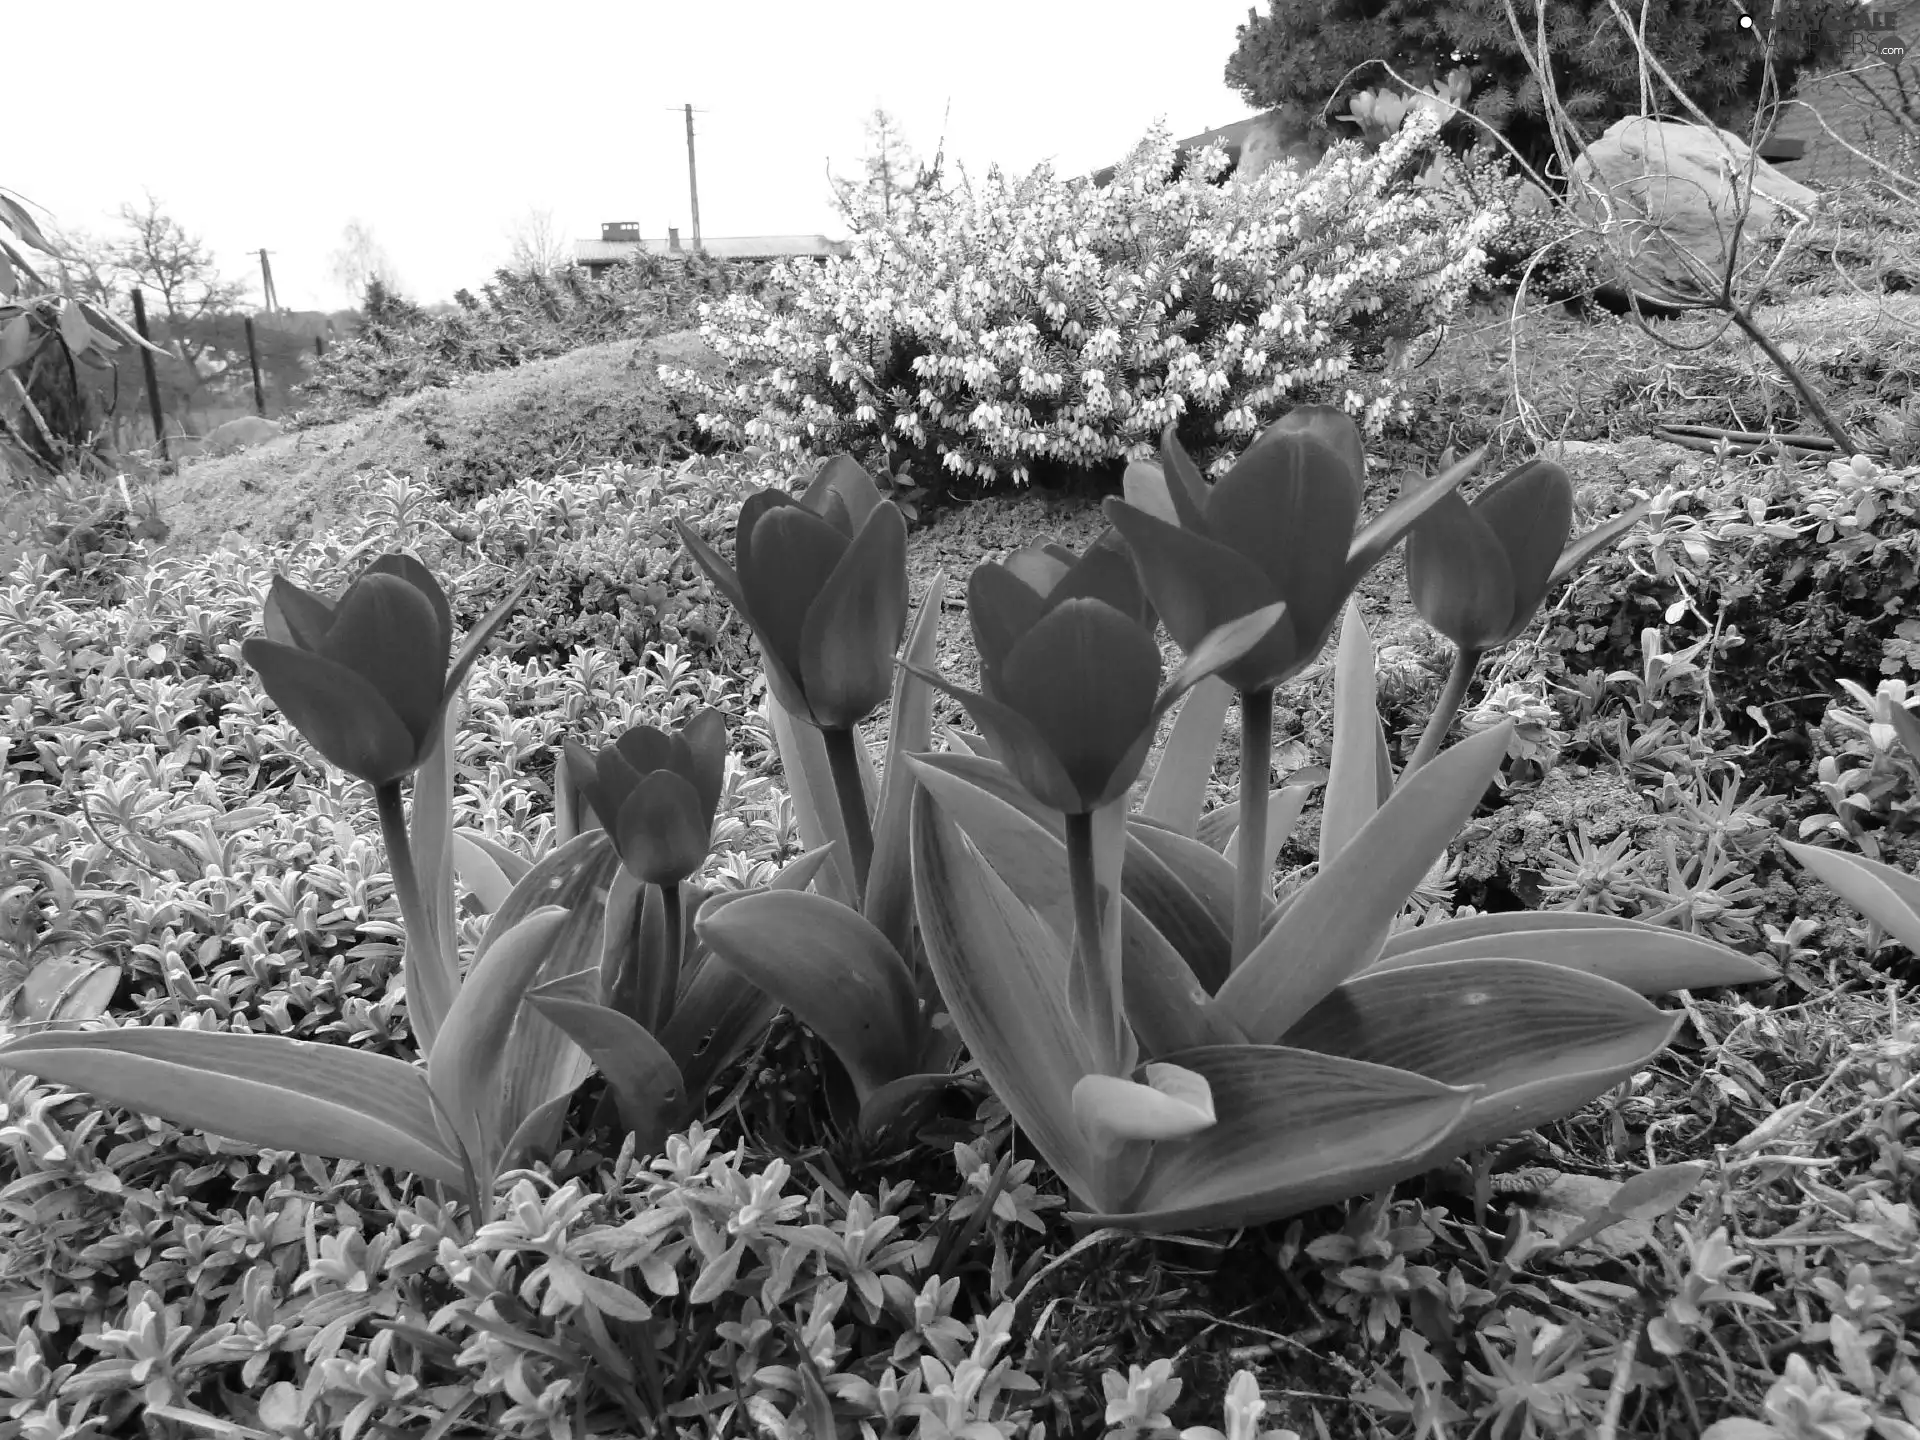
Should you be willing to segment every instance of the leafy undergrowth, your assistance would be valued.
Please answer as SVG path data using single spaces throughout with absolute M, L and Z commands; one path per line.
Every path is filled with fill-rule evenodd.
M 447 1207 L 403 1176 L 221 1142 L 13 1076 L 0 1117 L 0 1437 L 110 1436 L 1027 1436 L 1253 1435 L 1280 1426 L 1304 1436 L 1920 1436 L 1920 1375 L 1909 1330 L 1920 1299 L 1920 1032 L 1899 953 L 1781 860 L 1775 841 L 1819 776 L 1778 767 L 1757 790 L 1708 695 L 1711 661 L 1605 665 L 1553 689 L 1545 643 L 1530 639 L 1472 700 L 1465 724 L 1522 716 L 1498 796 L 1430 878 L 1404 923 L 1498 907 L 1601 909 L 1700 930 L 1777 961 L 1775 983 L 1684 1000 L 1689 1024 L 1658 1064 L 1568 1121 L 1388 1194 L 1239 1235 L 1160 1240 L 1073 1229 L 1060 1193 L 981 1085 L 897 1147 L 862 1150 L 827 1119 L 824 1051 L 787 1021 L 715 1089 L 706 1124 L 655 1157 L 631 1155 L 599 1117 L 598 1081 L 583 1087 L 555 1164 L 507 1176 L 487 1216 Z M 552 840 L 552 749 L 713 706 L 727 715 L 732 747 L 708 884 L 758 884 L 799 847 L 745 645 L 679 571 L 668 516 L 722 538 L 741 494 L 772 475 L 707 459 L 664 472 L 611 466 L 456 507 L 393 478 L 362 481 L 351 534 L 149 563 L 133 535 L 67 569 L 29 559 L 0 590 L 0 678 L 7 750 L 0 804 L 0 982 L 6 1026 L 84 1017 L 258 1031 L 411 1055 L 398 974 L 399 915 L 367 792 L 329 770 L 267 702 L 239 657 L 274 570 L 330 594 L 379 549 L 408 545 L 449 584 L 465 627 L 528 565 L 536 588 L 473 674 L 456 750 L 455 820 L 530 858 Z M 1808 835 L 1896 854 L 1916 782 L 1876 741 L 1869 696 L 1822 712 L 1828 753 L 1858 799 Z M 1368 588 L 1384 710 L 1399 750 L 1437 647 Z M 1658 568 L 1680 543 L 1669 506 L 1621 550 L 1659 584 L 1707 606 L 1712 567 Z M 1282 769 L 1325 761 L 1325 677 L 1284 697 Z M 923 530 L 915 546 L 957 574 L 1002 534 L 957 514 Z M 1551 625 L 1605 627 L 1618 594 L 1577 587 Z M 1815 560 L 1859 531 L 1814 522 L 1800 539 Z M 1810 485 L 1765 522 L 1809 517 L 1826 492 Z M 1035 496 L 1033 532 L 1072 520 L 1052 498 Z M 1873 493 L 1904 498 L 1920 478 L 1885 472 Z M 463 944 L 476 944 L 485 918 L 463 899 Z

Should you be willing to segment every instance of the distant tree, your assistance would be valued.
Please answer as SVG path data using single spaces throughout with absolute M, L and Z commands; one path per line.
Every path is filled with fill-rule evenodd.
M 140 286 L 158 302 L 151 307 L 166 322 L 174 349 L 198 383 L 229 370 L 235 359 L 231 347 L 223 346 L 212 336 L 213 322 L 239 314 L 250 290 L 247 284 L 222 278 L 214 257 L 202 238 L 192 235 L 149 192 L 142 207 L 123 202 L 118 214 L 124 232 L 109 239 L 98 253 L 106 261 L 103 275 L 86 277 L 83 283 L 96 284 L 107 278 L 117 279 L 123 287 Z
M 896 117 L 877 105 L 865 122 L 868 147 L 862 161 L 863 174 L 857 180 L 828 175 L 837 208 L 850 224 L 903 218 L 911 213 L 916 200 L 938 182 L 939 158 L 931 168 L 922 167 Z
M 389 257 L 374 235 L 369 225 L 355 216 L 343 227 L 341 243 L 330 256 L 330 273 L 337 282 L 349 291 L 356 301 L 363 299 L 371 282 L 377 280 L 385 290 L 392 291 L 398 287 L 397 273 Z
M 1541 166 L 1554 153 L 1538 86 L 1514 38 L 1509 15 L 1518 17 L 1533 48 L 1540 1 L 1458 0 L 1270 0 L 1266 18 L 1250 8 L 1225 71 L 1226 82 L 1256 108 L 1288 107 L 1309 119 L 1317 139 L 1351 137 L 1353 128 L 1321 118 L 1344 113 L 1353 92 L 1393 81 L 1376 61 L 1385 61 L 1419 87 L 1435 84 L 1457 65 L 1466 65 L 1475 81 L 1468 109 L 1506 136 L 1532 165 Z M 1624 0 L 1621 8 L 1638 24 L 1644 15 L 1647 46 L 1697 105 L 1723 127 L 1744 132 L 1761 96 L 1765 57 L 1760 33 L 1739 26 L 1740 7 L 1723 0 L 1664 0 L 1651 6 Z M 1678 115 L 1678 108 L 1657 78 L 1644 102 L 1635 48 L 1607 0 L 1544 0 L 1548 49 L 1561 101 L 1589 140 L 1648 102 L 1657 114 Z M 1800 73 L 1829 67 L 1848 47 L 1851 0 L 1775 0 L 1773 62 L 1781 95 L 1787 94 Z M 1769 8 L 1755 3 L 1751 11 L 1765 17 Z
M 551 211 L 529 207 L 508 229 L 509 249 L 508 268 L 517 272 L 547 274 L 564 267 L 570 260 L 569 247 L 556 228 Z

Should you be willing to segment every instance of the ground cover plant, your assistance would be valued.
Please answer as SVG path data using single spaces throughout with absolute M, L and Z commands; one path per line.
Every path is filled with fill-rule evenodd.
M 860 465 L 755 454 L 531 479 L 477 498 L 390 475 L 357 483 L 345 532 L 184 557 L 127 534 L 111 557 L 30 556 L 0 594 L 8 746 L 0 811 L 8 1064 L 0 1290 L 5 1434 L 988 1435 L 1911 1435 L 1917 1426 L 1914 1063 L 1902 830 L 1913 778 L 1882 621 L 1863 628 L 1798 765 L 1732 736 L 1721 696 L 1733 651 L 1702 639 L 1756 568 L 1820 580 L 1772 587 L 1762 637 L 1817 625 L 1864 563 L 1874 604 L 1900 597 L 1900 526 L 1920 476 L 1899 466 L 1716 462 L 1697 486 L 1710 526 L 1641 475 L 1575 485 L 1559 462 L 1427 455 L 1409 478 L 1370 455 L 1351 419 L 1303 405 L 1206 479 L 1174 433 L 1103 508 L 1024 495 L 906 521 Z M 1598 664 L 1553 669 L 1560 632 L 1587 637 Z M 1632 586 L 1637 630 L 1617 645 L 1613 613 Z
M 990 1420 L 998 1433 L 1151 1433 L 1160 1414 L 1202 1425 L 1251 1400 L 1220 1341 L 1187 1350 L 1175 1292 L 1246 1260 L 1272 1266 L 1273 1294 L 1206 1280 L 1227 1336 L 1308 1334 L 1315 1314 L 1352 1340 L 1309 1368 L 1278 1338 L 1263 1389 L 1304 1434 L 1318 1410 L 1338 1434 L 1523 1413 L 1543 1427 L 1596 1419 L 1616 1392 L 1612 1356 L 1647 1343 L 1617 1393 L 1647 1434 L 1668 1405 L 1761 1406 L 1766 1381 L 1701 1378 L 1693 1335 L 1729 1345 L 1739 1297 L 1831 1279 L 1866 1307 L 1853 1350 L 1829 1350 L 1826 1329 L 1765 1329 L 1753 1364 L 1782 1376 L 1776 1400 L 1900 1414 L 1902 1287 L 1901 1160 L 1871 1146 L 1830 1173 L 1752 1165 L 1756 1188 L 1702 1181 L 1715 1133 L 1736 1138 L 1775 1101 L 1830 1079 L 1834 1022 L 1884 1037 L 1845 1060 L 1836 1109 L 1795 1108 L 1764 1132 L 1798 1154 L 1877 1115 L 1899 1125 L 1901 1095 L 1912 1042 L 1872 990 L 1822 987 L 1802 929 L 1780 947 L 1818 997 L 1778 1020 L 1752 1000 L 1695 998 L 1684 1012 L 1725 1042 L 1703 1055 L 1690 1044 L 1560 1137 L 1575 1151 L 1525 1150 L 1469 1167 L 1458 1194 L 1420 1189 L 1197 1253 L 1107 1234 L 1094 1248 L 1124 1268 L 1149 1267 L 1159 1306 L 1107 1308 L 1090 1252 L 1073 1253 L 1057 1182 L 1015 1147 L 1006 1116 L 970 1069 L 922 1134 L 947 1135 L 947 1166 L 822 1123 L 832 1098 L 805 1088 L 819 1041 L 776 1026 L 754 1063 L 721 1078 L 719 1120 L 740 1138 L 671 1139 L 658 1169 L 620 1138 L 620 1105 L 589 1081 L 550 1160 L 503 1176 L 501 1205 L 479 1227 L 405 1177 L 207 1140 L 17 1078 L 7 1100 L 17 1222 L 8 1308 L 17 1421 L 180 1427 L 202 1412 L 270 1434 L 451 1421 L 506 1433 L 645 1433 L 663 1411 L 684 1431 L 718 1424 L 890 1426 Z M 195 1029 L 309 1038 L 398 1059 L 418 1044 L 397 975 L 402 926 L 373 810 L 239 679 L 273 559 L 225 555 L 159 572 L 112 608 L 61 598 L 57 573 L 16 578 L 7 643 L 28 684 L 32 740 L 10 749 L 9 858 L 34 877 L 11 917 L 31 967 L 13 1021 L 99 1011 Z M 638 670 L 605 664 L 585 645 L 561 660 L 478 659 L 452 749 L 454 817 L 500 872 L 462 864 L 457 925 L 466 951 L 482 942 L 514 871 L 559 853 L 569 786 L 545 794 L 530 759 L 564 737 L 615 741 L 643 717 L 672 733 L 703 709 L 727 713 L 734 734 L 703 884 L 728 894 L 771 881 L 809 846 L 796 802 L 768 777 L 783 725 L 746 680 L 709 679 L 669 648 Z M 408 543 L 452 575 L 501 575 L 434 527 L 457 512 L 390 484 L 364 537 L 284 551 L 287 573 L 323 593 L 374 554 Z M 1649 1210 L 1676 1209 L 1699 1245 L 1732 1213 L 1766 1235 L 1817 1172 L 1837 1227 L 1793 1270 L 1730 1285 L 1726 1250 L 1693 1250 Z M 524 488 L 509 516 L 608 515 L 572 481 Z M 1676 1119 L 1653 1181 L 1611 1191 L 1649 1162 L 1608 1130 Z M 465 627 L 500 583 L 448 585 Z M 719 547 L 730 508 L 679 512 Z M 1766 1349 L 1794 1337 L 1806 1368 L 1775 1371 Z M 1633 1219 L 1632 1244 L 1591 1248 Z M 266 856 L 293 856 L 305 875 L 287 877 Z M 61 733 L 91 711 L 111 727 Z M 1208 834 L 1232 854 L 1218 808 Z M 1583 1216 L 1597 1236 L 1563 1245 Z M 695 925 L 682 957 L 707 945 Z

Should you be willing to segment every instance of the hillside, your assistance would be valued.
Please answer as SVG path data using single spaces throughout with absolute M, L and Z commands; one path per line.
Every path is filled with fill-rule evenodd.
M 599 460 L 654 460 L 665 446 L 692 438 L 691 415 L 661 390 L 654 367 L 660 363 L 717 367 L 719 362 L 695 330 L 601 345 L 507 369 L 471 375 L 453 386 L 412 395 L 350 419 L 289 433 L 236 455 L 185 459 L 176 473 L 157 479 L 154 492 L 159 514 L 171 528 L 166 548 L 204 554 L 229 535 L 267 543 L 313 533 L 340 521 L 345 478 L 360 471 L 394 469 L 465 491 Z

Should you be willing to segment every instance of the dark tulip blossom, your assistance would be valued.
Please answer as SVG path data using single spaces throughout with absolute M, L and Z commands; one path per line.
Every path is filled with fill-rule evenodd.
M 436 741 L 445 712 L 484 643 L 530 582 L 524 580 L 478 625 L 449 669 L 453 620 L 446 595 L 429 570 L 414 557 L 396 551 L 376 558 L 336 601 L 328 601 L 279 575 L 274 579 L 263 617 L 267 637 L 245 640 L 242 654 L 280 710 L 326 760 L 377 788 L 395 783 L 418 768 Z
M 649 725 L 634 726 L 596 754 L 569 740 L 565 746 L 568 771 L 601 826 L 606 829 L 623 865 L 639 882 L 665 887 L 676 886 L 698 873 L 710 853 L 713 822 L 724 784 L 726 737 L 723 715 L 711 709 L 698 712 L 674 735 Z
M 848 730 L 871 714 L 890 697 L 894 657 L 905 631 L 909 602 L 905 563 L 906 523 L 898 508 L 882 496 L 870 475 L 848 456 L 830 458 L 799 499 L 773 488 L 757 492 L 743 503 L 735 531 L 735 554 L 732 566 L 683 522 L 675 522 L 689 551 L 759 640 L 769 686 L 788 713 L 823 730 Z
M 1170 523 L 1117 498 L 1106 501 L 1106 513 L 1130 548 L 1147 595 L 1175 641 L 1189 654 L 1204 636 L 1230 621 L 1275 604 L 1286 608 L 1261 641 L 1220 672 L 1221 678 L 1243 693 L 1271 688 L 1303 670 L 1321 652 L 1348 597 L 1378 553 L 1351 556 L 1364 490 L 1365 462 L 1358 430 L 1344 413 L 1329 406 L 1305 405 L 1266 429 L 1220 480 L 1209 488 L 1168 427 L 1161 449 L 1178 523 Z

